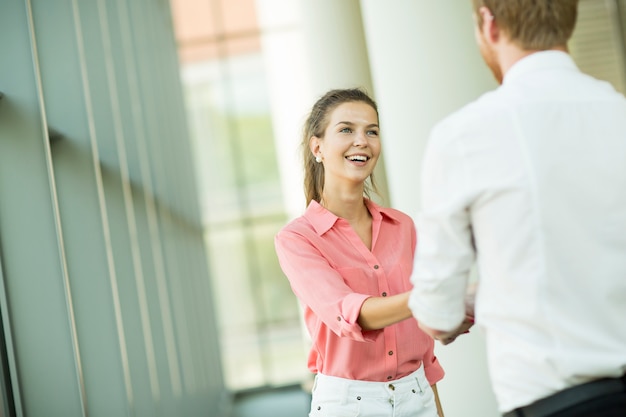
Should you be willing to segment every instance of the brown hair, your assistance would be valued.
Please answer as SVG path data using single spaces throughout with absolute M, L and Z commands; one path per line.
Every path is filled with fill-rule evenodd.
M 566 46 L 573 32 L 576 23 L 578 0 L 472 0 L 478 25 L 482 25 L 482 18 L 478 12 L 480 7 L 487 7 L 491 12 L 500 29 L 506 33 L 510 40 L 525 50 L 547 50 L 559 46 Z
M 313 106 L 304 124 L 302 131 L 302 147 L 304 167 L 304 191 L 307 206 L 313 200 L 320 202 L 322 197 L 324 182 L 324 168 L 322 163 L 317 163 L 309 147 L 309 141 L 314 136 L 322 139 L 329 122 L 329 115 L 340 105 L 347 102 L 363 102 L 369 105 L 375 110 L 378 118 L 378 108 L 376 103 L 363 89 L 357 88 L 351 89 L 334 89 L 329 91 L 319 98 Z M 372 190 L 376 191 L 376 187 L 372 173 L 369 178 Z M 366 184 L 365 191 L 365 195 L 369 197 L 370 187 Z

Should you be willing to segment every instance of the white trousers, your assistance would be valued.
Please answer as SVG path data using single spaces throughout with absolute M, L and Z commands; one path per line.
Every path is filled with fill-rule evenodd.
M 379 382 L 352 380 L 319 374 L 316 375 L 312 392 L 312 402 L 309 417 L 434 417 L 438 415 L 433 391 L 425 376 L 422 366 L 417 371 L 400 379 L 386 382 Z

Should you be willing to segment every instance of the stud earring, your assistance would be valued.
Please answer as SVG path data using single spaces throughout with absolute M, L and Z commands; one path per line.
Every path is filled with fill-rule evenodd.
M 317 155 L 315 159 L 317 163 L 321 163 L 322 161 L 322 157 L 319 155 Z

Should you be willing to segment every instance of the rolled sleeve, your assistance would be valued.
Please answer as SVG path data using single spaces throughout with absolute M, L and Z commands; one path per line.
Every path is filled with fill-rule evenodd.
M 365 300 L 371 296 L 363 294 L 353 293 L 347 295 L 343 300 L 339 309 L 341 316 L 339 316 L 337 321 L 339 325 L 336 329 L 330 327 L 336 334 L 342 337 L 347 337 L 357 341 L 373 341 L 380 330 L 370 331 L 363 331 L 359 324 L 357 323 L 361 308 Z

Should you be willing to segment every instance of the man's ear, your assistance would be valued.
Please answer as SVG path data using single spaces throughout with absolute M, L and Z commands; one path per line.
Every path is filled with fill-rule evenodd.
M 480 17 L 482 23 L 481 24 L 480 30 L 482 33 L 485 40 L 490 43 L 493 44 L 498 42 L 500 35 L 499 29 L 496 21 L 492 12 L 487 8 L 487 7 L 483 6 L 479 8 L 478 13 Z

